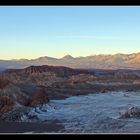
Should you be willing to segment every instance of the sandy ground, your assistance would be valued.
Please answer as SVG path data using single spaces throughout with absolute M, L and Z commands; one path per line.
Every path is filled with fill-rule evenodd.
M 72 96 L 72 97 L 60 100 L 51 100 L 49 104 L 52 107 L 48 108 L 48 113 L 42 111 L 38 113 L 37 112 L 39 120 L 43 120 L 46 119 L 51 121 L 54 120 L 58 120 L 63 124 L 65 129 L 60 130 L 60 132 L 69 133 L 139 133 L 140 131 L 140 118 L 126 118 L 124 119 L 120 118 L 120 112 L 123 112 L 127 110 L 131 107 L 140 107 L 140 96 L 139 92 L 109 92 L 107 93 L 93 94 L 78 96 Z
M 133 103 L 131 100 L 133 98 L 137 100 L 139 106 L 140 96 L 136 97 L 131 97 L 134 94 L 129 94 L 130 97 L 123 97 L 125 96 L 122 94 L 115 94 L 111 95 L 111 99 L 109 93 L 108 95 L 108 91 L 118 91 L 120 90 L 129 92 L 132 91 L 132 93 L 136 91 L 139 93 L 140 89 L 140 85 L 118 85 L 114 86 L 98 85 L 93 85 L 91 89 L 87 89 L 83 90 L 83 89 L 77 91 L 77 89 L 73 92 L 70 92 L 74 90 L 70 89 L 66 89 L 66 91 L 59 89 L 51 90 L 51 99 L 55 100 L 57 108 L 59 105 L 59 99 L 60 101 L 60 109 L 57 110 L 51 114 L 47 114 L 53 119 L 50 119 L 50 121 L 39 123 L 19 122 L 0 122 L 0 133 L 55 133 L 64 132 L 64 125 L 64 124 L 60 122 L 63 121 L 59 117 L 61 114 L 63 119 L 65 116 L 67 120 L 69 117 L 74 117 L 74 120 L 70 118 L 69 122 L 68 123 L 68 131 L 65 131 L 66 132 L 70 131 L 71 132 L 75 132 L 74 128 L 77 127 L 77 123 L 81 123 L 81 120 L 80 111 L 85 110 L 87 110 L 87 113 L 83 112 L 83 116 L 87 115 L 92 115 L 92 118 L 91 116 L 87 119 L 93 118 L 94 120 L 94 114 L 96 115 L 99 111 L 103 112 L 104 110 L 97 109 L 98 105 L 102 107 L 102 105 L 104 105 L 107 101 L 107 104 L 112 102 L 116 102 L 116 104 L 114 105 L 121 105 L 120 102 L 122 100 L 128 101 L 129 102 L 124 102 L 122 103 L 122 107 L 128 107 L 128 104 L 130 104 L 129 99 L 133 104 L 132 105 L 136 103 L 134 99 Z M 86 95 L 89 93 L 97 93 L 101 91 L 106 90 L 105 94 L 101 94 L 101 98 L 99 94 L 95 94 L 91 96 L 78 96 L 72 97 L 70 99 L 66 98 L 71 96 L 78 95 Z M 138 125 L 134 131 L 135 132 L 139 132 L 140 128 L 140 122 L 136 124 L 132 122 L 132 126 L 137 124 Z M 111 107 L 115 104 L 109 104 L 109 106 L 103 108 L 109 112 L 110 112 L 110 107 Z M 127 130 L 125 129 L 120 132 L 132 132 L 132 130 L 128 131 L 128 127 Z M 92 124 L 92 119 L 90 123 L 90 120 L 88 125 L 87 123 L 87 125 L 89 129 L 89 124 Z M 118 108 L 115 108 L 119 106 L 114 106 L 114 111 Z M 82 127 L 85 128 L 84 121 L 83 119 L 83 125 Z M 80 118 L 80 122 L 77 121 L 77 118 Z M 115 95 L 119 96 L 121 97 L 112 97 Z M 105 126 L 109 124 L 104 124 L 100 123 Z M 88 99 L 92 99 L 91 103 L 89 102 L 90 100 Z M 78 113 L 78 117 L 74 115 Z M 73 127 L 73 125 L 72 121 L 75 121 Z M 97 110 L 94 111 L 95 107 L 95 105 Z M 80 109 L 82 110 L 76 110 L 76 108 Z M 67 91 L 69 94 L 66 96 Z M 82 101 L 84 106 L 81 105 Z M 77 98 L 79 97 L 84 97 L 84 98 Z M 108 102 L 108 97 L 110 100 Z M 67 102 L 65 103 L 63 105 L 63 102 Z M 93 114 L 89 114 L 93 112 L 94 112 Z M 86 97 L 87 99 L 88 100 L 84 99 Z M 81 127 L 80 130 L 79 130 L 81 133 Z M 116 100 L 116 99 L 120 99 L 120 100 Z M 74 101 L 74 105 L 73 107 L 73 103 Z M 61 105 L 62 103 L 62 107 L 61 109 Z M 76 100 L 72 100 L 75 99 L 76 97 Z M 80 102 L 77 101 L 81 100 L 80 101 Z M 118 113 L 119 109 L 117 112 Z M 59 113 L 60 110 L 60 115 Z

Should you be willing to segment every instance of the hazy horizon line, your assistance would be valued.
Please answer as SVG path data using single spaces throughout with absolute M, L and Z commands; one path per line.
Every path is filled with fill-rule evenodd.
M 112 55 L 119 55 L 117 54 L 126 55 L 136 54 L 140 53 L 140 50 L 139 52 L 127 53 L 120 53 L 122 52 L 115 53 L 111 53 L 113 54 L 109 53 L 108 54 L 106 53 L 98 53 L 84 56 L 79 56 L 81 55 L 77 56 L 72 56 L 71 54 L 67 54 L 63 56 L 59 57 L 57 57 L 53 56 L 55 57 L 46 55 L 44 56 L 40 56 L 33 58 L 22 58 L 24 57 L 18 58 L 4 59 L 5 58 L 0 59 L 1 60 L 8 60 L 6 61 L 11 60 L 25 60 L 23 59 L 28 60 L 33 60 L 45 57 L 48 57 L 58 59 L 62 59 L 64 57 L 69 55 L 70 56 L 74 58 L 86 57 L 91 56 L 97 56 L 102 55 L 106 56 L 110 55 L 114 56 Z

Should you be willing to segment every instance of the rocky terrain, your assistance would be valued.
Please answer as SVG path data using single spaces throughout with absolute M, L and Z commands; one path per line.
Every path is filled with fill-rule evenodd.
M 27 114 L 28 118 L 33 118 L 31 119 L 38 122 L 38 118 L 33 114 L 35 113 L 30 113 L 30 110 L 41 106 L 45 104 L 49 103 L 49 100 L 56 99 L 62 99 L 73 96 L 89 94 L 90 93 L 106 93 L 110 91 L 124 91 L 131 92 L 140 90 L 140 76 L 139 78 L 140 72 L 137 70 L 94 70 L 74 69 L 66 67 L 58 66 L 53 66 L 44 65 L 40 66 L 31 66 L 26 68 L 20 69 L 8 69 L 0 73 L 0 120 L 5 121 L 22 121 L 21 115 Z
M 89 72 L 86 70 L 73 69 L 65 67 L 56 67 L 44 65 L 42 66 L 31 66 L 24 69 L 8 69 L 3 72 L 0 73 L 0 118 L 1 120 L 10 121 L 20 121 L 20 116 L 24 113 L 29 112 L 29 110 L 38 106 L 48 103 L 50 99 L 55 98 L 63 98 L 71 95 L 71 93 L 67 94 L 68 92 L 69 91 L 65 91 L 68 85 L 72 85 L 73 83 L 71 79 L 71 77 L 77 75 L 82 74 L 86 76 L 91 75 L 89 74 L 94 75 L 94 72 Z M 30 117 L 33 117 L 33 114 L 29 114 Z M 64 89 L 65 89 L 63 92 L 60 91 Z

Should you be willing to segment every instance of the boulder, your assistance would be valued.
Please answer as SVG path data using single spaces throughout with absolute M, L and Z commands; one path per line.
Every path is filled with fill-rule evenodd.
M 101 90 L 101 93 L 105 93 L 109 92 L 105 89 Z
M 140 118 L 140 107 L 131 107 L 129 108 L 128 109 L 128 110 L 124 112 L 120 112 L 121 119 L 122 118 Z

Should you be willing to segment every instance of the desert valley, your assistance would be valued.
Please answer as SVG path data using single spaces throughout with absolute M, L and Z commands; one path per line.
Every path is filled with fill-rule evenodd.
M 134 6 L 75 6 L 42 6 L 5 6 L 0 6 L 0 134 L 6 133 L 18 134 L 103 134 L 140 133 L 140 17 L 140 6 Z
M 125 58 L 123 55 L 116 57 L 115 56 L 115 60 L 111 66 L 118 67 L 118 69 L 113 69 L 112 67 L 107 69 L 103 69 L 104 67 L 100 64 L 102 67 L 102 69 L 97 69 L 95 62 L 97 62 L 97 59 L 92 59 L 91 67 L 86 68 L 82 69 L 80 64 L 86 64 L 84 59 L 81 63 L 77 64 L 77 68 L 70 68 L 65 66 L 54 66 L 50 65 L 32 66 L 21 68 L 15 66 L 12 70 L 12 68 L 9 69 L 5 67 L 5 70 L 1 71 L 0 76 L 0 116 L 1 124 L 5 122 L 5 126 L 7 123 L 11 123 L 11 128 L 15 126 L 16 122 L 20 124 L 22 129 L 17 130 L 16 128 L 8 130 L 2 129 L 0 131 L 3 132 L 20 132 L 24 133 L 29 132 L 47 132 L 54 133 L 61 132 L 65 132 L 69 133 L 76 132 L 92 132 L 90 133 L 99 132 L 123 132 L 122 128 L 125 128 L 124 121 L 128 120 L 137 119 L 139 120 L 140 114 L 140 108 L 139 104 L 132 104 L 131 106 L 129 100 L 124 101 L 134 95 L 131 100 L 137 100 L 137 96 L 140 97 L 140 71 L 137 66 L 132 69 L 124 69 L 126 66 L 121 63 L 121 68 L 124 68 L 119 70 L 119 64 L 115 62 L 120 62 L 120 59 L 127 59 L 128 63 L 132 62 L 138 58 L 139 53 L 129 55 Z M 84 108 L 88 109 L 92 109 L 92 104 L 97 106 L 93 111 L 96 110 L 96 113 L 93 113 L 93 120 L 89 123 L 93 125 L 98 124 L 95 128 L 91 128 L 88 126 L 90 129 L 89 131 L 86 127 L 77 129 L 80 125 L 75 126 L 75 129 L 69 124 L 73 125 L 73 118 L 69 118 L 69 115 L 74 116 L 74 112 L 76 115 L 76 108 L 81 110 L 77 111 L 77 113 L 80 116 L 80 111 L 85 110 Z M 99 121 L 96 115 L 101 111 L 98 107 L 98 105 L 104 104 L 104 108 L 107 101 L 108 103 L 108 98 L 110 98 L 110 112 L 108 107 L 106 107 L 111 114 L 111 106 L 117 107 L 112 111 L 115 111 L 116 116 L 114 117 L 117 119 L 112 118 L 112 114 L 107 116 L 107 118 L 99 118 L 103 121 L 108 118 L 108 124 L 106 124 L 106 120 L 104 126 L 101 127 L 102 123 L 96 123 Z M 72 58 L 74 65 L 79 58 L 75 59 L 68 56 L 62 59 L 69 62 Z M 39 60 L 44 63 L 48 64 L 46 57 L 35 61 L 36 65 Z M 122 110 L 118 110 L 118 105 L 120 101 L 124 104 Z M 101 59 L 98 55 L 98 61 L 103 64 L 102 58 L 103 60 L 108 56 L 101 56 Z M 83 113 L 83 117 L 87 117 L 87 122 L 89 117 L 86 111 L 81 113 Z M 29 123 L 33 123 L 33 126 L 37 124 L 37 127 L 28 127 Z M 68 130 L 66 125 L 67 119 L 70 119 L 68 125 L 70 128 Z M 81 121 L 75 120 L 78 123 L 82 122 L 82 118 L 77 116 L 75 119 L 81 118 Z M 23 60 L 20 60 L 15 62 L 18 64 L 24 64 L 20 62 Z M 134 132 L 139 132 L 139 126 Z M 30 61 L 24 60 L 24 62 L 28 62 L 28 66 Z M 104 96 L 104 100 L 97 102 L 97 101 L 102 99 Z M 81 105 L 81 102 L 85 102 L 85 105 Z M 72 109 L 72 111 L 68 111 L 67 109 Z M 131 56 L 129 61 L 127 58 Z M 134 64 L 138 65 L 138 61 Z M 113 103 L 118 101 L 118 104 Z M 62 118 L 65 116 L 64 121 Z M 5 66 L 4 62 L 2 66 Z M 84 98 L 90 98 L 88 100 Z M 91 102 L 88 106 L 88 104 L 91 100 Z M 62 103 L 66 101 L 66 104 Z M 105 131 L 105 125 L 107 128 Z M 127 129 L 124 130 L 127 132 Z M 69 106 L 73 106 L 72 108 Z M 91 116 L 92 114 L 88 114 Z M 94 121 L 98 121 L 95 123 Z M 4 128 L 4 124 L 2 125 Z

